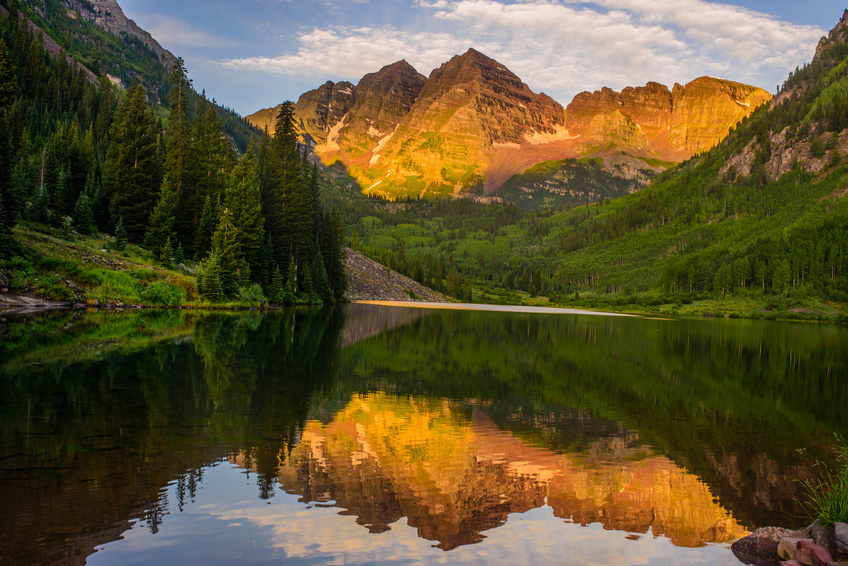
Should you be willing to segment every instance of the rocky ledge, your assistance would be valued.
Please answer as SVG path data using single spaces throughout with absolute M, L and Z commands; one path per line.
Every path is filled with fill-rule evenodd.
M 827 527 L 815 523 L 804 529 L 796 531 L 778 527 L 766 527 L 758 529 L 750 535 L 735 542 L 731 547 L 734 554 L 742 563 L 759 566 L 848 566 L 848 524 L 842 523 Z

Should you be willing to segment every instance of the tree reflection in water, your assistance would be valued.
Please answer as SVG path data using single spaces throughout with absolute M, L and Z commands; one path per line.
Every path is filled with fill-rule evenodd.
M 460 312 L 436 312 L 352 305 L 338 308 L 235 315 L 170 312 L 116 313 L 57 313 L 36 321 L 13 321 L 0 326 L 0 435 L 0 521 L 4 534 L 0 555 L 21 563 L 83 563 L 96 546 L 116 539 L 139 519 L 154 533 L 166 526 L 168 512 L 181 512 L 196 498 L 206 469 L 225 459 L 256 476 L 259 498 L 269 501 L 280 488 L 304 501 L 336 505 L 372 533 L 386 532 L 401 518 L 444 550 L 479 541 L 513 514 L 548 505 L 560 520 L 665 536 L 681 547 L 728 541 L 765 521 L 790 523 L 799 520 L 794 479 L 812 476 L 811 462 L 794 451 L 804 446 L 813 457 L 827 458 L 831 432 L 847 432 L 840 410 L 846 403 L 846 331 L 840 328 L 732 321 L 658 321 Z

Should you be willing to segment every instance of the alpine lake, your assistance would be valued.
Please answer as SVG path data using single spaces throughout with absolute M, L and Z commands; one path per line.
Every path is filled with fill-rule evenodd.
M 848 327 L 726 319 L 625 317 L 441 310 L 352 304 L 329 308 L 240 313 L 184 311 L 53 312 L 34 318 L 7 316 L 0 326 L 0 564 L 414 564 L 737 565 L 729 544 L 761 525 L 803 527 L 812 521 L 805 513 L 803 480 L 816 481 L 824 464 L 834 467 L 839 438 L 848 432 Z

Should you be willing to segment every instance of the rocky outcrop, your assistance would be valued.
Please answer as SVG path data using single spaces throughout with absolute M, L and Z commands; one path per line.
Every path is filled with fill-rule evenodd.
M 428 288 L 352 250 L 347 247 L 347 269 L 348 287 L 345 298 L 351 301 L 361 300 L 408 301 L 448 302 L 447 297 Z
M 330 163 L 339 157 L 339 153 L 343 152 L 345 162 L 354 160 L 378 146 L 381 139 L 392 133 L 400 121 L 406 116 L 421 90 L 426 79 L 404 60 L 384 67 L 378 72 L 365 75 L 356 86 L 348 82 L 329 82 L 300 96 L 295 106 L 295 116 L 302 134 L 302 141 L 317 151 L 325 162 Z M 247 121 L 259 128 L 273 133 L 274 125 L 280 106 L 264 109 L 246 117 Z
M 592 154 L 600 148 L 616 147 L 629 153 L 670 162 L 679 162 L 711 148 L 721 141 L 738 122 L 771 99 L 771 95 L 762 89 L 711 77 L 701 77 L 683 86 L 675 84 L 672 90 L 658 83 L 648 83 L 645 87 L 625 88 L 620 94 L 607 88 L 591 93 L 579 93 L 567 108 L 569 133 L 580 136 L 577 147 L 581 154 Z
M 378 72 L 365 75 L 355 87 L 355 102 L 346 115 L 339 117 L 329 125 L 331 138 L 325 145 L 315 149 L 322 159 L 328 163 L 340 158 L 355 174 L 367 168 L 379 157 L 379 152 L 392 137 L 399 124 L 407 116 L 425 84 L 426 79 L 404 60 L 384 67 Z
M 132 37 L 141 42 L 144 46 L 155 54 L 163 65 L 169 68 L 175 59 L 174 55 L 160 45 L 149 32 L 141 28 L 132 20 L 127 18 L 117 0 L 67 0 L 66 3 L 84 19 L 94 22 L 98 26 L 116 36 L 120 37 L 124 35 Z

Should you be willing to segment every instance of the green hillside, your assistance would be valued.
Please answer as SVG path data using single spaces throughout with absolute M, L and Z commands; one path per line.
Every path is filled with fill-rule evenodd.
M 349 218 L 361 251 L 430 282 L 436 272 L 455 273 L 470 284 L 473 300 L 509 302 L 528 301 L 538 294 L 554 302 L 593 306 L 687 311 L 689 302 L 708 301 L 701 311 L 767 316 L 774 310 L 783 316 L 833 317 L 848 299 L 848 200 L 844 197 L 848 180 L 844 157 L 848 152 L 844 139 L 848 122 L 848 38 L 844 19 L 810 64 L 793 72 L 782 88 L 782 95 L 744 121 L 716 148 L 660 175 L 649 187 L 626 197 L 559 212 L 523 213 L 508 205 L 485 206 L 470 202 L 426 203 L 420 201 L 349 203 Z M 789 167 L 779 164 L 778 150 L 790 147 L 798 154 Z
M 169 70 L 168 112 L 153 103 L 142 82 L 125 91 L 103 76 L 96 84 L 85 70 L 61 54 L 18 11 L 13 1 L 7 12 L 0 12 L 0 271 L 4 287 L 18 293 L 36 293 L 63 300 L 112 302 L 141 301 L 172 305 L 190 298 L 217 304 L 224 302 L 335 302 L 343 297 L 345 284 L 342 218 L 322 205 L 316 170 L 305 159 L 296 140 L 290 102 L 283 105 L 277 131 L 290 132 L 272 140 L 261 134 L 241 155 L 215 105 L 192 91 L 181 59 L 176 59 Z M 104 273 L 103 263 L 122 273 Z
M 172 87 L 169 80 L 169 68 L 175 57 L 166 51 L 162 57 L 136 37 L 128 34 L 114 35 L 80 16 L 73 9 L 80 1 L 56 0 L 40 0 L 33 2 L 14 2 L 18 10 L 56 41 L 63 50 L 99 77 L 107 73 L 116 78 L 128 89 L 138 82 L 143 85 L 151 101 L 162 108 L 158 114 L 166 118 L 169 106 L 168 99 Z M 219 105 L 213 100 L 212 105 L 225 133 L 230 137 L 241 152 L 245 152 L 250 141 L 257 141 L 260 132 L 245 121 L 231 109 Z M 192 116 L 203 104 L 202 96 L 192 90 L 191 111 Z M 8 9 L 11 5 L 11 0 L 1 0 L 0 5 Z

